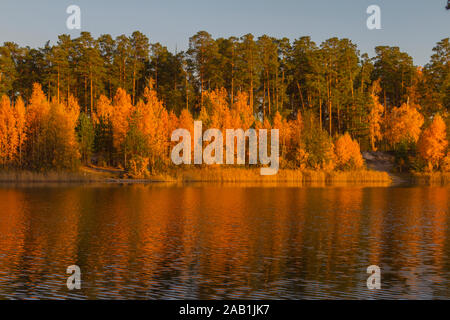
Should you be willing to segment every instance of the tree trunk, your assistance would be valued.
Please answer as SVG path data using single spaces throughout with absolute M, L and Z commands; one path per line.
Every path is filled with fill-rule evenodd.
M 303 96 L 299 82 L 297 80 L 297 86 L 301 100 L 302 106 L 302 110 L 305 111 L 304 100 L 303 101 Z
M 133 68 L 133 72 L 132 87 L 132 97 L 133 97 L 132 102 L 133 106 L 135 103 L 135 90 L 136 84 L 135 86 L 136 72 L 136 67 L 134 64 Z
M 92 113 L 93 109 L 93 75 L 91 71 L 90 84 L 90 113 Z
M 57 101 L 59 105 L 60 99 L 60 68 L 58 65 L 57 80 Z
M 84 89 L 85 87 L 84 94 L 84 100 L 85 108 L 85 112 L 87 115 L 87 104 L 88 106 L 87 99 L 87 77 L 85 74 L 84 81 L 85 79 L 84 83 L 85 81 Z

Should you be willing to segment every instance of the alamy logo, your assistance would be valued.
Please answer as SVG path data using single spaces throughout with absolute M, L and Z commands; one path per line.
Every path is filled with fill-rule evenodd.
M 370 290 L 381 289 L 381 270 L 379 266 L 376 265 L 372 265 L 367 268 L 367 273 L 371 275 L 367 278 L 367 288 Z
M 66 25 L 69 30 L 80 29 L 81 29 L 81 10 L 79 6 L 75 5 L 71 5 L 66 9 L 66 13 L 71 15 L 67 18 L 66 23 Z
M 273 175 L 277 174 L 279 167 L 279 129 L 271 129 L 270 153 L 269 157 L 268 152 L 267 129 L 262 129 L 258 130 L 258 134 L 255 129 L 249 129 L 245 131 L 242 129 L 226 129 L 226 164 L 230 165 L 235 164 L 235 150 L 237 154 L 237 159 L 236 164 L 241 165 L 245 165 L 246 153 L 246 138 L 248 138 L 249 152 L 248 151 L 249 164 L 256 165 L 258 161 L 258 156 L 261 165 L 270 165 L 260 169 L 261 175 Z M 194 164 L 224 164 L 223 147 L 223 135 L 221 131 L 217 129 L 208 129 L 202 135 L 202 121 L 194 121 Z M 191 164 L 191 135 L 189 131 L 185 129 L 177 129 L 172 133 L 171 142 L 177 142 L 181 140 L 172 150 L 171 157 L 172 161 L 175 165 L 186 164 Z M 203 141 L 210 142 L 203 151 Z M 259 141 L 259 153 L 258 150 L 258 139 Z
M 368 29 L 371 30 L 377 29 L 377 30 L 381 29 L 381 10 L 379 6 L 377 5 L 370 5 L 367 9 L 366 13 L 371 15 L 367 18 L 367 20 L 366 24 Z
M 81 289 L 81 270 L 79 266 L 75 265 L 72 265 L 68 267 L 66 273 L 72 275 L 68 277 L 66 284 L 68 289 L 71 290 L 77 289 L 77 290 Z

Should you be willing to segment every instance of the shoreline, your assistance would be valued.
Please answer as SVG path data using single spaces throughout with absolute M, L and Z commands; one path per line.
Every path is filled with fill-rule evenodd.
M 217 184 L 248 183 L 261 185 L 288 184 L 303 186 L 362 185 L 360 186 L 375 185 L 389 187 L 395 186 L 426 185 L 450 185 L 450 173 L 412 173 L 394 174 L 390 172 L 374 170 L 336 171 L 327 172 L 323 171 L 280 169 L 277 175 L 269 176 L 261 176 L 258 169 L 236 168 L 208 168 L 174 169 L 163 174 L 155 175 L 140 179 L 136 178 L 123 177 L 123 171 L 118 169 L 89 167 L 83 167 L 78 171 L 74 172 L 58 171 L 41 172 L 23 171 L 8 171 L 0 172 L 0 184 L 5 185 L 24 184 L 41 184 L 45 183 L 58 184 L 153 184 L 198 184 L 213 183 Z
M 364 184 L 373 183 L 379 183 L 388 185 L 392 185 L 392 180 L 388 173 L 370 170 L 347 171 L 343 172 L 335 171 L 331 172 L 317 171 L 305 171 L 285 169 L 280 169 L 277 175 L 269 176 L 261 176 L 258 168 L 253 169 L 243 168 L 193 168 L 186 169 L 182 168 L 169 170 L 165 173 L 153 175 L 142 179 L 125 177 L 123 171 L 115 169 L 90 167 L 83 167 L 78 171 L 74 172 L 56 171 L 43 172 L 21 171 L 9 171 L 0 172 L 0 184 L 30 183 L 91 183 L 114 184 L 137 184 L 184 183 L 256 183 L 260 184 L 287 183 L 294 183 L 303 185 L 313 183 L 328 185 L 338 183 Z

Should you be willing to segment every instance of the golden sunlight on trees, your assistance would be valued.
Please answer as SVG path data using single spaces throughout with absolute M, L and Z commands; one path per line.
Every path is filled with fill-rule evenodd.
M 50 108 L 49 104 L 42 90 L 42 86 L 36 83 L 33 86 L 32 94 L 27 109 L 26 125 L 27 131 L 26 130 L 27 138 L 27 144 L 26 148 L 28 165 L 33 168 L 39 169 L 40 165 L 46 162 L 45 155 L 45 146 L 44 131 L 46 123 L 48 119 L 48 115 Z
M 43 132 L 44 136 L 44 144 L 40 147 L 44 149 L 46 159 L 40 164 L 46 164 L 46 167 L 50 167 L 58 169 L 73 168 L 75 167 L 79 156 L 78 146 L 75 134 L 75 130 L 77 119 L 77 117 L 74 117 L 75 111 L 70 109 L 70 105 L 65 105 L 55 102 L 50 104 L 50 109 Z
M 80 108 L 74 99 L 65 104 L 55 102 L 49 103 L 39 84 L 35 84 L 27 107 L 19 96 L 13 106 L 5 95 L 0 102 L 0 162 L 3 167 L 23 167 L 40 170 L 45 169 L 68 169 L 75 168 L 79 159 L 78 146 L 75 135 L 75 127 L 78 117 Z
M 15 111 L 16 124 L 18 139 L 18 165 L 21 166 L 22 164 L 22 153 L 26 138 L 26 112 L 25 105 L 21 97 L 19 97 L 16 102 L 14 111 Z
M 171 131 L 180 128 L 189 129 L 193 140 L 193 120 L 202 121 L 204 131 L 209 128 L 226 129 L 278 129 L 280 134 L 280 166 L 291 169 L 333 170 L 348 164 L 336 158 L 332 137 L 338 137 L 339 154 L 346 155 L 352 143 L 341 135 L 346 132 L 361 145 L 362 151 L 395 152 L 396 163 L 411 169 L 423 169 L 423 159 L 435 168 L 447 168 L 448 152 L 431 128 L 423 133 L 419 148 L 415 148 L 425 119 L 433 119 L 439 113 L 449 125 L 448 111 L 450 104 L 448 75 L 450 44 L 448 37 L 436 43 L 429 62 L 422 69 L 415 66 L 411 56 L 397 47 L 381 46 L 375 48 L 375 56 L 371 58 L 348 39 L 331 38 L 316 44 L 308 35 L 297 39 L 277 38 L 264 35 L 257 38 L 252 35 L 215 39 L 204 30 L 190 38 L 188 51 L 173 53 L 159 43 L 151 43 L 144 34 L 137 32 L 115 38 L 106 34 L 95 39 L 89 32 L 83 32 L 76 38 L 61 34 L 57 43 L 34 49 L 7 42 L 0 47 L 0 164 L 5 170 L 18 169 L 41 170 L 72 167 L 81 159 L 83 164 L 117 168 L 135 172 L 135 177 L 170 170 Z M 356 151 L 351 161 L 360 162 Z
M 255 121 L 253 113 L 253 108 L 250 106 L 248 94 L 244 92 L 238 92 L 235 97 L 235 101 L 232 106 L 233 114 L 233 118 L 239 119 L 240 124 L 237 128 L 241 128 L 245 131 L 251 127 Z
M 364 166 L 364 162 L 360 151 L 360 147 L 357 141 L 353 140 L 347 132 L 342 136 L 341 136 L 336 140 L 335 145 L 336 162 L 337 168 L 342 169 L 358 169 Z
M 167 166 L 169 161 L 168 154 L 169 139 L 171 132 L 169 132 L 169 115 L 162 102 L 157 97 L 156 91 L 153 88 L 151 84 L 149 87 L 145 88 L 144 93 L 145 105 L 144 103 L 138 104 L 137 108 L 138 128 L 144 134 L 149 152 L 148 154 L 151 168 L 162 167 Z
M 419 138 L 421 132 L 421 128 L 424 122 L 424 118 L 418 110 L 421 107 L 414 105 L 404 104 L 400 107 L 394 108 L 388 117 L 388 120 L 386 124 L 386 137 L 391 146 L 395 147 L 397 144 L 404 143 L 416 143 Z
M 2 96 L 0 103 L 0 153 L 1 165 L 5 167 L 10 165 L 14 162 L 16 155 L 19 142 L 18 133 L 16 126 L 16 120 L 13 109 L 8 97 Z
M 203 92 L 203 97 L 204 105 L 209 116 L 210 121 L 208 126 L 212 128 L 216 128 L 222 130 L 228 128 L 232 128 L 230 109 L 228 108 L 227 95 L 226 89 L 222 88 L 211 91 L 207 91 Z
M 119 88 L 113 100 L 112 106 L 113 110 L 112 114 L 110 118 L 113 130 L 113 143 L 115 148 L 123 155 L 124 159 L 124 165 L 126 166 L 127 159 L 126 158 L 127 154 L 124 151 L 124 144 L 129 126 L 129 122 L 132 112 L 131 96 L 123 89 Z
M 371 149 L 374 151 L 378 150 L 375 145 L 377 141 L 381 140 L 382 136 L 381 128 L 383 119 L 382 116 L 384 111 L 384 107 L 379 101 L 379 97 L 372 93 L 371 95 L 372 101 L 372 106 L 370 112 L 368 116 L 369 132 Z
M 448 145 L 448 141 L 446 139 L 446 127 L 445 123 L 440 115 L 436 115 L 433 120 L 430 126 L 423 131 L 418 142 L 418 150 L 421 157 L 426 161 L 427 161 L 428 169 L 431 170 L 438 167 L 440 162 L 444 157 Z

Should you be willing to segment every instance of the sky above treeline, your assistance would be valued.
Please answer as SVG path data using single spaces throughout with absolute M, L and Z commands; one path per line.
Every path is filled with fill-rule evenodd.
M 78 5 L 81 9 L 81 31 L 90 31 L 95 37 L 107 33 L 116 36 L 123 34 L 129 35 L 137 29 L 147 35 L 152 43 L 159 42 L 167 47 L 171 52 L 186 50 L 190 37 L 200 30 L 206 30 L 215 38 L 221 37 L 240 36 L 249 33 L 259 36 L 265 34 L 279 38 L 286 37 L 292 40 L 308 34 L 317 44 L 331 37 L 348 38 L 358 45 L 359 50 L 373 56 L 375 47 L 379 45 L 398 46 L 412 56 L 416 65 L 423 65 L 427 63 L 436 43 L 442 39 L 450 36 L 450 10 L 445 10 L 446 0 L 269 0 L 129 0 L 123 1 L 89 0 L 0 0 L 0 42 L 13 41 L 22 46 L 41 47 L 49 40 L 54 44 L 59 34 L 67 33 L 75 37 L 79 36 L 80 30 L 67 30 L 66 23 L 68 16 L 66 9 L 70 4 Z M 367 7 L 374 4 L 381 8 L 381 30 L 369 30 L 366 25 L 366 21 L 369 16 L 366 12 Z

